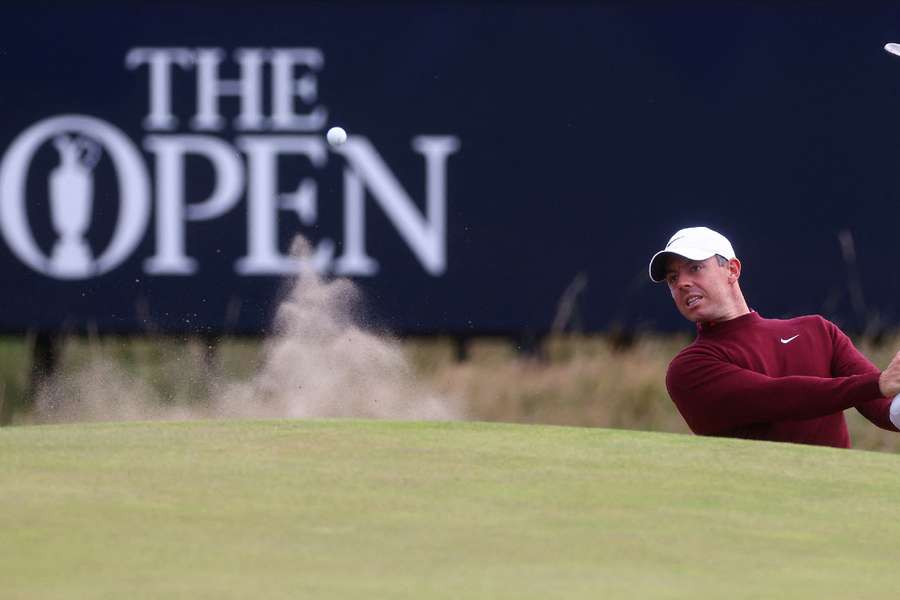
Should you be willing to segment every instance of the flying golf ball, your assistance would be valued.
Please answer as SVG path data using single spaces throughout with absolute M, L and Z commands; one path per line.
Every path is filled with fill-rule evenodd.
M 342 144 L 346 142 L 347 138 L 347 133 L 343 128 L 339 127 L 332 127 L 327 131 L 326 136 L 327 141 L 333 146 L 337 146 Z

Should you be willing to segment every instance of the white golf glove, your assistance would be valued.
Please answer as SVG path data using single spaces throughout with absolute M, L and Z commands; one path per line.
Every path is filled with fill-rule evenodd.
M 890 407 L 890 419 L 893 424 L 900 430 L 900 393 L 896 396 L 895 396 Z

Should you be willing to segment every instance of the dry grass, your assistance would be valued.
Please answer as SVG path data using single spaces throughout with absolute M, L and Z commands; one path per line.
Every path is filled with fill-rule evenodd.
M 451 340 L 438 338 L 404 340 L 403 347 L 419 378 L 437 394 L 460 401 L 467 419 L 476 420 L 649 430 L 686 433 L 688 429 L 668 397 L 663 382 L 668 361 L 691 340 L 685 336 L 646 336 L 637 339 L 632 347 L 617 352 L 603 336 L 567 336 L 548 340 L 542 360 L 520 355 L 509 340 L 484 338 L 469 341 L 469 361 L 456 362 Z M 205 391 L 208 378 L 223 375 L 230 378 L 250 377 L 259 364 L 259 344 L 251 340 L 228 340 L 222 344 L 212 366 L 205 363 L 203 342 L 161 339 L 68 340 L 63 348 L 61 369 L 65 372 L 75 372 L 91 358 L 106 357 L 155 389 L 164 398 L 187 403 Z M 28 342 L 21 338 L 3 338 L 0 343 L 0 402 L 14 406 L 20 403 L 27 387 Z M 900 452 L 900 435 L 878 429 L 853 410 L 846 412 L 855 448 Z M 880 367 L 885 367 L 900 344 L 900 334 L 876 344 L 862 341 L 858 346 Z
M 604 338 L 597 337 L 574 337 L 551 339 L 545 346 L 545 357 L 541 360 L 518 356 L 511 345 L 497 340 L 475 340 L 470 349 L 470 359 L 463 363 L 444 361 L 423 372 L 439 393 L 465 399 L 469 417 L 478 420 L 637 429 L 686 432 L 686 427 L 669 400 L 664 387 L 663 378 L 667 363 L 688 340 L 679 338 L 644 338 L 625 352 L 614 351 Z

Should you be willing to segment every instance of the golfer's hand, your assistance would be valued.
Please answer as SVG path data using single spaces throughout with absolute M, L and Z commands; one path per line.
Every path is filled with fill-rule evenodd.
M 880 390 L 884 397 L 892 398 L 900 392 L 900 351 L 893 358 L 888 366 L 882 372 L 879 379 Z

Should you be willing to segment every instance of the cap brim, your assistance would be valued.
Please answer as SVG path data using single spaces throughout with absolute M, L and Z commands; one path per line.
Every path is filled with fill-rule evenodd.
M 649 274 L 652 281 L 656 283 L 666 280 L 666 259 L 670 256 L 679 256 L 691 260 L 705 260 L 715 255 L 715 252 L 706 249 L 694 248 L 681 248 L 677 251 L 665 250 L 658 252 L 652 257 L 649 267 Z

